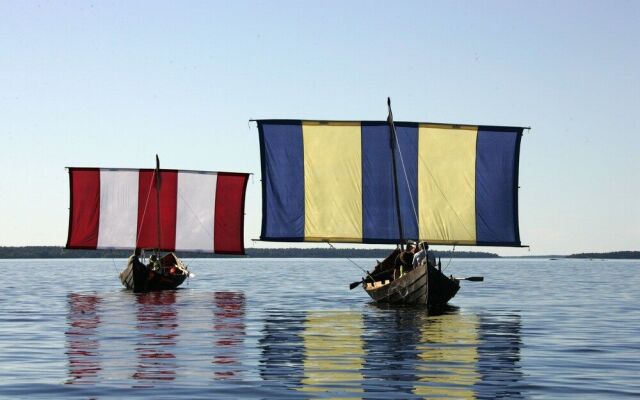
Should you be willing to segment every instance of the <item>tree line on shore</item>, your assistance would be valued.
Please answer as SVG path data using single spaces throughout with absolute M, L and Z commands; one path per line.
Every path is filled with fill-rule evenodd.
M 390 253 L 391 249 L 369 249 L 347 248 L 332 249 L 328 248 L 247 248 L 245 257 L 258 258 L 373 258 L 380 259 L 384 258 Z M 133 251 L 125 250 L 71 250 L 56 246 L 25 246 L 21 247 L 0 247 L 0 259 L 31 258 L 128 258 Z M 603 253 L 580 253 L 562 256 L 529 256 L 533 258 L 543 258 L 548 257 L 582 259 L 640 259 L 640 251 L 618 251 Z M 500 256 L 494 253 L 486 252 L 457 251 L 444 251 L 434 250 L 435 256 L 445 258 L 499 258 Z M 234 256 L 206 253 L 187 252 L 179 252 L 180 257 L 205 258 L 238 257 Z
M 571 258 L 594 259 L 592 258 L 601 259 L 640 259 L 640 251 L 615 251 L 617 252 L 597 253 L 583 253 L 573 254 L 565 257 L 567 258 Z
M 371 258 L 382 259 L 389 255 L 391 249 L 371 249 L 343 248 L 336 249 L 310 248 L 247 248 L 245 257 L 258 258 Z M 27 258 L 128 258 L 133 251 L 125 250 L 72 250 L 54 246 L 27 246 L 23 247 L 0 247 L 0 259 Z M 499 258 L 497 254 L 488 252 L 448 251 L 434 251 L 436 257 L 449 258 Z M 206 253 L 186 252 L 180 251 L 180 257 L 208 258 L 231 257 L 238 257 L 234 256 Z

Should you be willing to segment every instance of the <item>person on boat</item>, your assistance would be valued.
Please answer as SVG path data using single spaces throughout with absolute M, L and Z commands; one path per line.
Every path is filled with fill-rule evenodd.
M 135 249 L 133 254 L 129 257 L 128 261 L 128 265 L 130 265 L 135 269 L 141 271 L 146 269 L 146 267 L 140 260 L 141 250 L 139 249 Z
M 412 267 L 415 268 L 419 266 L 424 262 L 427 257 L 428 248 L 429 248 L 428 244 L 426 241 L 422 241 L 419 246 L 420 250 L 414 255 L 413 260 Z
M 152 271 L 156 272 L 160 272 L 160 263 L 156 255 L 154 254 L 150 256 L 149 261 L 149 269 Z
M 137 248 L 134 251 L 134 252 L 129 258 L 128 262 L 131 264 L 135 261 L 138 261 L 139 263 L 139 259 L 141 252 L 141 250 Z
M 395 269 L 394 272 L 394 279 L 403 275 L 411 270 L 414 256 L 415 248 L 411 242 L 408 242 L 407 245 L 406 250 L 399 253 L 396 257 L 394 264 Z

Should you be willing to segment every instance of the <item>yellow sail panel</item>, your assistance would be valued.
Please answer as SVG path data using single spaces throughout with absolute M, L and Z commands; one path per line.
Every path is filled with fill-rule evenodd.
M 418 166 L 419 232 L 420 238 L 432 244 L 476 244 L 475 178 L 477 127 L 460 127 L 424 124 L 419 126 L 418 155 Z
M 305 241 L 317 241 L 324 240 L 358 242 L 362 240 L 362 178 L 361 129 L 359 123 L 333 123 L 303 122 L 304 171 L 305 213 Z

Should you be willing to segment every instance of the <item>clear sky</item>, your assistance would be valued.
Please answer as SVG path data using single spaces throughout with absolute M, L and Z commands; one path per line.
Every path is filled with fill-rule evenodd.
M 0 188 L 0 245 L 65 245 L 68 220 L 68 178 L 64 166 L 153 167 L 156 152 L 166 168 L 253 172 L 246 207 L 246 245 L 259 236 L 261 212 L 258 130 L 247 122 L 252 118 L 385 120 L 387 95 L 392 98 L 395 120 L 527 126 L 534 128 L 522 140 L 520 171 L 520 232 L 529 249 L 484 248 L 505 255 L 560 254 L 640 249 L 640 1 L 369 1 L 199 1 L 5 1 L 0 2 Z

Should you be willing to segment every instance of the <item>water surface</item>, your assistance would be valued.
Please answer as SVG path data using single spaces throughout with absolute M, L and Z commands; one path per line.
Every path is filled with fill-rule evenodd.
M 484 283 L 466 282 L 447 310 L 436 314 L 414 307 L 386 307 L 373 304 L 360 287 L 350 292 L 347 284 L 360 279 L 360 271 L 344 259 L 186 259 L 197 276 L 185 282 L 180 290 L 137 295 L 123 290 L 117 276 L 125 260 L 0 260 L 6 283 L 0 290 L 0 395 L 9 398 L 137 398 L 499 398 L 614 398 L 640 396 L 640 302 L 638 262 L 587 260 L 453 260 L 444 272 L 458 276 L 485 275 Z M 367 269 L 375 260 L 354 260 Z

